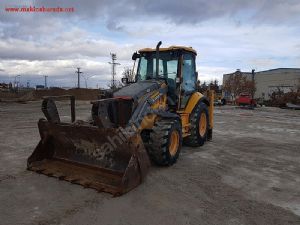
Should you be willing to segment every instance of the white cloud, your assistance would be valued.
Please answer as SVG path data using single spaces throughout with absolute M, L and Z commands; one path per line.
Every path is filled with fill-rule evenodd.
M 81 67 L 83 72 L 89 76 L 94 74 L 93 81 L 100 83 L 102 87 L 105 85 L 107 80 L 109 80 L 110 76 L 110 65 L 107 63 L 84 59 L 82 60 L 51 60 L 39 61 L 17 60 L 7 60 L 0 62 L 0 68 L 6 68 L 4 72 L 2 72 L 2 77 L 6 76 L 7 79 L 13 80 L 16 75 L 21 75 L 24 83 L 28 79 L 37 80 L 32 83 L 40 82 L 39 79 L 46 75 L 47 75 L 50 84 L 56 86 L 63 86 L 74 85 L 76 82 L 76 76 L 75 71 L 77 67 Z M 95 87 L 97 83 L 90 85 Z M 60 83 L 61 80 L 64 83 Z
M 16 59 L 39 60 L 71 59 L 75 59 L 89 57 L 93 58 L 102 57 L 106 57 L 110 55 L 110 52 L 118 52 L 119 59 L 126 59 L 130 58 L 133 51 L 137 49 L 135 45 L 129 44 L 121 45 L 112 41 L 91 36 L 91 34 L 85 30 L 74 27 L 69 31 L 61 33 L 51 38 L 49 36 L 46 41 L 40 40 L 39 41 L 33 40 L 25 40 L 14 38 L 9 38 L 0 40 L 0 58 L 5 59 Z
M 103 84 L 109 80 L 110 68 L 108 62 L 110 52 L 116 52 L 122 65 L 118 68 L 119 77 L 124 67 L 131 65 L 131 54 L 138 49 L 145 47 L 154 47 L 158 40 L 163 40 L 163 46 L 174 45 L 184 45 L 193 47 L 199 52 L 197 61 L 200 79 L 208 80 L 215 79 L 221 80 L 224 73 L 231 72 L 238 68 L 248 72 L 253 68 L 260 70 L 272 67 L 300 67 L 299 36 L 300 5 L 298 1 L 262 0 L 245 1 L 235 0 L 230 1 L 214 0 L 210 1 L 194 0 L 180 1 L 162 0 L 159 4 L 133 0 L 122 0 L 113 3 L 107 0 L 76 1 L 62 0 L 25 1 L 21 4 L 30 4 L 58 5 L 62 7 L 75 6 L 76 12 L 72 14 L 25 14 L 1 13 L 0 18 L 0 68 L 5 69 L 0 74 L 13 76 L 17 74 L 22 74 L 24 78 L 45 75 L 71 85 L 75 83 L 73 79 L 74 69 L 79 66 L 87 73 L 98 75 L 90 79 L 95 83 L 99 79 Z M 1 8 L 8 4 L 20 4 L 19 0 L 0 3 Z

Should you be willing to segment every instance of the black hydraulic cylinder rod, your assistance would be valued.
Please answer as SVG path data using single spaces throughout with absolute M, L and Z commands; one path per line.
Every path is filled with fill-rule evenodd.
M 70 96 L 71 108 L 71 121 L 72 123 L 75 122 L 76 117 L 75 114 L 75 96 Z

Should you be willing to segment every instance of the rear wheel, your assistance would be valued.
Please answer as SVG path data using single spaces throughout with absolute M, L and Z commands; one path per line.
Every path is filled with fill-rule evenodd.
M 164 120 L 157 121 L 154 126 L 152 131 L 150 132 L 149 143 L 146 145 L 148 153 L 152 161 L 158 165 L 169 166 L 175 163 L 178 159 L 182 143 L 182 132 L 181 123 L 176 119 L 172 120 L 168 120 L 162 119 Z
M 202 102 L 201 102 L 195 107 L 194 112 L 190 115 L 191 131 L 190 129 L 191 134 L 185 138 L 184 139 L 184 144 L 194 147 L 201 146 L 204 144 L 207 139 L 208 132 L 209 128 L 209 120 L 208 109 L 206 104 Z

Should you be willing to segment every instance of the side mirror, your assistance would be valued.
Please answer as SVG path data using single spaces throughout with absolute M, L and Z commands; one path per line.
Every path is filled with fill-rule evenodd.
M 198 80 L 198 72 L 197 71 L 195 72 L 196 80 Z
M 132 56 L 132 60 L 135 60 L 141 57 L 141 55 L 139 53 L 135 52 L 134 52 Z
M 128 84 L 129 82 L 127 77 L 123 77 L 122 79 L 121 77 L 121 82 L 124 84 Z

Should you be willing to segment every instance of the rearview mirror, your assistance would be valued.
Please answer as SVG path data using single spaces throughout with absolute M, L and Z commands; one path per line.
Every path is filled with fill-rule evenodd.
M 135 60 L 141 57 L 141 55 L 139 53 L 135 52 L 134 52 L 132 56 L 132 60 Z
M 128 78 L 127 77 L 123 77 L 122 79 L 121 77 L 121 82 L 124 84 L 128 84 L 129 82 L 128 83 Z

